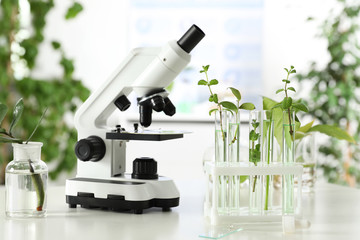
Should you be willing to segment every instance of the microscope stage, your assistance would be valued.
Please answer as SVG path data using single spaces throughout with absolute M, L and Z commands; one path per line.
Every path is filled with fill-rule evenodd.
M 110 132 L 106 133 L 106 139 L 119 140 L 136 140 L 157 141 L 161 141 L 175 139 L 179 138 L 183 138 L 183 134 L 187 132 L 178 131 L 174 131 L 154 130 L 143 130 L 145 131 L 133 132 Z

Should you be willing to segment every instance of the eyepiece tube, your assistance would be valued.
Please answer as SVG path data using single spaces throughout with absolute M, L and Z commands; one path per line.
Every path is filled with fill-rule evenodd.
M 177 42 L 180 47 L 185 51 L 188 53 L 190 53 L 195 46 L 200 42 L 205 35 L 203 31 L 198 27 L 194 24 L 189 29 Z

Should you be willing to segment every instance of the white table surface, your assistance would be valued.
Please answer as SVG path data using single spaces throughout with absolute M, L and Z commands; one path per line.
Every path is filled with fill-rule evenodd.
M 199 234 L 204 233 L 206 225 L 203 216 L 203 205 L 205 185 L 201 180 L 176 182 L 181 194 L 180 206 L 175 208 L 170 212 L 163 212 L 159 209 L 146 210 L 143 215 L 139 215 L 99 210 L 90 210 L 79 208 L 69 209 L 65 201 L 64 186 L 53 186 L 48 189 L 48 213 L 46 218 L 14 219 L 6 218 L 4 210 L 4 187 L 0 186 L 0 239 L 23 240 L 31 240 L 84 239 L 88 240 L 97 239 L 132 239 L 136 240 L 151 239 L 200 239 Z M 244 230 L 221 238 L 225 240 L 230 239 L 314 239 L 319 240 L 324 239 L 328 240 L 335 239 L 360 239 L 360 190 L 329 184 L 318 184 L 315 195 L 303 195 L 303 216 L 311 222 L 311 228 L 304 230 L 298 230 L 292 234 L 283 234 L 280 224 L 272 224 L 265 226 L 244 227 Z

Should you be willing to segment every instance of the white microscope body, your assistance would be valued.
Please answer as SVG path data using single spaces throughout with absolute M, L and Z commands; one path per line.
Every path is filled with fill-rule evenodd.
M 89 97 L 76 113 L 75 118 L 75 124 L 78 134 L 78 141 L 75 147 L 75 151 L 77 158 L 77 174 L 75 178 L 66 180 L 66 201 L 72 209 L 79 205 L 86 208 L 98 207 L 117 211 L 132 210 L 136 213 L 142 213 L 143 209 L 154 207 L 161 207 L 164 211 L 179 205 L 179 192 L 171 179 L 157 175 L 156 161 L 150 158 L 139 158 L 134 161 L 132 174 L 125 174 L 126 158 L 126 143 L 130 140 L 159 141 L 184 137 L 182 133 L 157 133 L 137 130 L 137 125 L 133 131 L 127 131 L 119 126 L 108 126 L 107 121 L 111 114 L 118 108 L 123 112 L 131 105 L 127 97 L 133 90 L 138 98 L 140 114 L 140 124 L 145 127 L 150 126 L 152 110 L 163 111 L 171 117 L 175 113 L 175 109 L 164 90 L 187 65 L 191 58 L 190 52 L 205 35 L 197 26 L 193 25 L 179 41 L 171 41 L 161 48 L 137 48 L 132 51 L 109 79 L 95 92 Z

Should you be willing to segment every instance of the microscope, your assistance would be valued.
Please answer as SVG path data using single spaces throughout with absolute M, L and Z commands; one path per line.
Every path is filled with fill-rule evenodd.
M 75 124 L 78 134 L 78 140 L 75 146 L 75 154 L 77 158 L 77 173 L 75 178 L 66 180 L 66 201 L 70 208 L 75 208 L 79 205 L 84 208 L 98 208 L 116 211 L 132 211 L 136 214 L 142 214 L 144 209 L 155 207 L 162 208 L 163 212 L 179 205 L 179 192 L 171 179 L 157 174 L 157 163 L 153 158 L 145 157 L 136 158 L 133 162 L 133 169 L 131 174 L 125 173 L 126 159 L 126 145 L 128 141 L 161 141 L 182 138 L 184 132 L 158 131 L 152 131 L 144 129 L 152 125 L 152 111 L 163 112 L 169 116 L 173 116 L 177 110 L 168 97 L 168 93 L 165 89 L 187 65 L 191 58 L 190 52 L 201 40 L 205 35 L 199 27 L 194 25 L 177 41 L 170 41 L 165 46 L 158 48 L 139 48 L 133 49 L 107 81 L 84 102 L 75 114 Z M 108 119 L 118 108 L 122 113 L 130 107 L 128 96 L 132 91 L 136 94 L 140 117 L 139 122 L 141 127 L 134 123 L 134 129 L 127 131 L 119 125 L 113 126 L 108 126 Z

